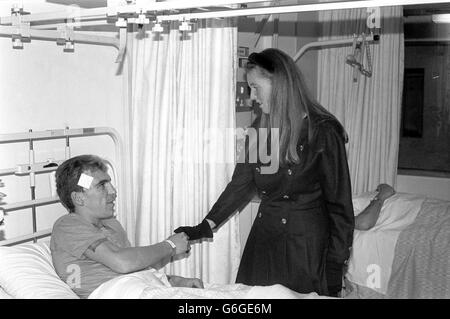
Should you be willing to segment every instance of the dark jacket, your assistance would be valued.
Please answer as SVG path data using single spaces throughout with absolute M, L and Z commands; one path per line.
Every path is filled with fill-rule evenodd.
M 282 167 L 274 174 L 261 174 L 262 163 L 237 163 L 231 181 L 206 217 L 219 225 L 239 208 L 250 201 L 256 192 L 261 199 L 259 211 L 249 236 L 242 258 L 237 278 L 237 282 L 253 285 L 269 285 L 279 283 L 299 292 L 306 293 L 314 291 L 320 294 L 329 294 L 334 295 L 340 290 L 344 263 L 348 259 L 353 238 L 354 218 L 351 195 L 351 187 L 344 138 L 339 125 L 333 120 L 320 121 L 312 135 L 311 143 L 308 140 L 307 129 L 302 132 L 297 149 L 300 159 L 300 164 Z

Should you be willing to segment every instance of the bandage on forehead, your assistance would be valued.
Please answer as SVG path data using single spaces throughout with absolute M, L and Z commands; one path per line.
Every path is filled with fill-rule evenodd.
M 93 177 L 88 175 L 84 173 L 83 172 L 80 176 L 79 180 L 77 185 L 78 185 L 86 189 L 89 189 L 92 183 L 93 179 Z

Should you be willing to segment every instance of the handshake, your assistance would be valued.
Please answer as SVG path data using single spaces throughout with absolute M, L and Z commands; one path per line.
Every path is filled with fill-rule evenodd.
M 213 233 L 211 227 L 215 227 L 214 222 L 209 223 L 208 220 L 204 219 L 203 222 L 196 226 L 191 227 L 187 226 L 183 226 L 178 228 L 174 231 L 176 234 L 169 237 L 167 241 L 174 244 L 175 254 L 188 253 L 190 249 L 189 241 L 195 240 L 203 238 L 213 238 Z

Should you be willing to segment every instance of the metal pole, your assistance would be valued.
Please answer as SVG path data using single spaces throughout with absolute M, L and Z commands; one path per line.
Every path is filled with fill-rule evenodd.
M 70 152 L 70 148 L 69 135 L 66 135 L 66 141 L 65 154 L 65 158 L 68 159 L 71 157 Z M 68 126 L 64 129 L 66 130 L 65 133 L 69 131 L 69 127 Z
M 35 174 L 32 170 L 29 175 L 30 177 L 30 181 L 31 199 L 35 201 Z M 33 139 L 31 138 L 30 137 L 29 144 L 29 163 L 31 168 L 35 161 L 34 154 L 33 143 Z M 36 215 L 36 208 L 34 205 L 31 207 L 32 211 L 32 221 L 33 233 L 37 232 Z M 35 237 L 33 240 L 34 244 L 35 242 L 36 244 L 37 240 Z M 29 129 L 30 134 L 32 130 L 33 129 Z

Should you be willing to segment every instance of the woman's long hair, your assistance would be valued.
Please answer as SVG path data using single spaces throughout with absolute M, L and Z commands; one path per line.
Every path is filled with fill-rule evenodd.
M 247 73 L 252 70 L 259 71 L 261 75 L 270 79 L 272 86 L 272 90 L 269 105 L 269 114 L 261 113 L 260 127 L 269 129 L 278 127 L 280 140 L 279 147 L 279 157 L 281 165 L 292 164 L 298 164 L 300 160 L 297 151 L 297 146 L 303 126 L 308 122 L 308 142 L 312 143 L 313 135 L 318 123 L 324 120 L 333 120 L 337 125 L 347 143 L 347 135 L 344 129 L 335 116 L 318 103 L 312 96 L 305 82 L 303 75 L 291 57 L 277 49 L 271 48 L 258 53 L 253 53 L 249 56 L 246 68 Z

